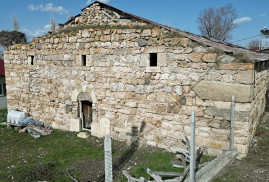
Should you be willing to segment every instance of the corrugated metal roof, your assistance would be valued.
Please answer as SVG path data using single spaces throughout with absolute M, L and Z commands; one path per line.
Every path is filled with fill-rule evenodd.
M 114 10 L 115 11 L 120 12 L 131 17 L 141 21 L 144 22 L 149 23 L 154 25 L 179 34 L 188 38 L 195 41 L 200 42 L 207 46 L 214 47 L 218 48 L 226 52 L 231 53 L 238 53 L 242 52 L 248 54 L 250 58 L 256 61 L 264 61 L 269 60 L 269 54 L 264 53 L 260 53 L 240 46 L 225 42 L 220 41 L 207 37 L 194 34 L 184 31 L 171 27 L 154 22 L 138 16 L 123 11 L 111 6 L 101 2 L 97 1 L 96 1 L 91 4 L 83 9 L 82 10 L 82 11 L 88 7 L 92 6 L 95 3 L 99 3 L 102 7 L 106 7 Z M 81 16 L 80 15 L 80 14 L 76 16 L 75 17 Z M 71 22 L 69 21 L 64 24 Z
M 4 62 L 5 61 L 0 59 L 0 76 L 5 75 Z

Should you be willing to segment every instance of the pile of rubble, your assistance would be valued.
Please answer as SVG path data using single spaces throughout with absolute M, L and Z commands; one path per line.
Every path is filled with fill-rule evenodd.
M 34 120 L 29 117 L 25 119 L 18 122 L 18 127 L 23 129 L 21 129 L 20 128 L 19 133 L 27 132 L 36 139 L 42 137 L 40 136 L 45 136 L 50 134 L 52 133 L 52 129 L 49 125 L 45 125 L 44 122 L 36 120 L 36 119 Z

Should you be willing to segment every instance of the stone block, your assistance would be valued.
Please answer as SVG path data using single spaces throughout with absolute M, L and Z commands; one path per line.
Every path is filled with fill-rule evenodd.
M 187 47 L 188 46 L 188 42 L 189 42 L 188 38 L 180 38 L 179 40 L 179 44 L 184 47 Z
M 144 85 L 137 85 L 136 88 L 136 93 L 139 94 L 144 94 Z
M 143 39 L 139 39 L 138 41 L 137 39 L 137 42 L 140 47 L 144 47 L 147 46 L 147 41 Z
M 212 156 L 218 156 L 222 154 L 223 152 L 223 150 L 212 148 L 211 149 L 210 147 L 206 149 L 206 154 Z
M 147 145 L 153 146 L 156 147 L 157 146 L 157 142 L 153 141 L 147 141 Z
M 142 31 L 141 36 L 151 36 L 151 30 L 150 29 L 146 29 Z
M 137 102 L 135 101 L 129 101 L 125 103 L 126 106 L 132 108 L 136 108 L 137 106 Z
M 157 73 L 161 72 L 161 68 L 159 67 L 146 67 L 146 72 L 148 73 L 152 72 L 153 74 L 154 72 Z
M 110 135 L 110 121 L 106 118 L 102 118 L 99 123 L 95 122 L 92 123 L 91 128 L 91 134 L 94 136 L 98 137 L 102 138 L 100 137 L 105 137 L 106 135 Z
M 247 145 L 237 144 L 235 143 L 234 145 L 236 149 L 237 147 L 237 150 L 239 153 L 246 154 L 248 150 Z
M 90 37 L 90 33 L 86 28 L 82 33 L 82 37 L 85 38 L 86 38 Z
M 231 63 L 229 64 L 220 64 L 218 65 L 218 69 L 231 70 L 253 70 L 254 68 L 254 64 L 252 63 Z
M 248 140 L 247 141 L 247 137 L 241 137 L 235 136 L 234 141 L 235 143 L 239 144 L 246 145 Z
M 184 61 L 186 56 L 185 54 L 175 54 L 174 58 L 181 61 Z
M 142 54 L 140 57 L 140 65 L 141 67 L 145 67 L 148 66 L 149 62 L 149 54 Z
M 166 102 L 170 103 L 174 103 L 178 102 L 179 98 L 179 95 L 175 93 L 173 93 L 166 96 Z
M 216 101 L 231 101 L 232 96 L 234 95 L 235 97 L 235 101 L 238 102 L 246 103 L 247 102 L 251 102 L 253 93 L 252 86 L 250 85 L 236 84 L 226 83 L 215 81 L 199 81 L 201 82 L 191 84 L 192 90 L 202 99 L 204 99 Z
M 193 62 L 198 62 L 202 59 L 203 55 L 204 54 L 198 53 L 192 53 L 188 55 L 189 60 L 191 60 Z
M 254 80 L 254 70 L 248 70 L 246 71 L 241 71 L 237 74 L 236 81 L 240 83 L 247 84 L 253 84 Z
M 157 96 L 157 94 L 153 93 L 151 95 L 150 93 L 147 97 L 147 100 L 151 101 L 155 101 Z
M 92 55 L 86 55 L 86 66 L 92 66 L 93 64 L 93 62 Z
M 85 138 L 84 139 L 89 137 L 89 133 L 87 132 L 81 132 L 77 134 L 77 137 L 81 138 Z
M 175 91 L 178 95 L 182 95 L 182 87 L 180 86 L 175 86 Z
M 227 55 L 222 55 L 217 58 L 220 62 L 225 64 L 230 63 L 231 63 L 236 59 L 234 57 Z
M 157 56 L 158 66 L 167 66 L 167 58 L 166 53 L 158 53 Z
M 217 54 L 215 53 L 208 53 L 204 55 L 202 59 L 205 63 L 206 62 L 211 63 L 216 62 Z
M 222 109 L 215 107 L 210 107 L 205 110 L 205 114 L 212 116 L 217 116 L 229 121 L 230 121 L 230 109 Z M 235 120 L 244 121 L 247 119 L 248 114 L 247 112 L 235 111 Z

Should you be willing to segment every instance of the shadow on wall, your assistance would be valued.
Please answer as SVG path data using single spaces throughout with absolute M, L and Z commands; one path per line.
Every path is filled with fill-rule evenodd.
M 142 133 L 145 127 L 145 122 L 143 121 L 139 130 L 138 127 L 134 126 L 133 125 L 132 130 L 130 134 L 132 143 L 131 144 L 129 148 L 121 155 L 119 159 L 115 162 L 111 161 L 113 162 L 113 178 L 117 177 L 118 175 L 122 173 L 122 170 L 123 168 L 129 161 L 136 152 L 138 150 L 139 144 L 139 137 L 140 133 Z M 105 181 L 105 174 L 103 174 L 103 175 L 97 180 L 101 182 Z
M 7 100 L 6 96 L 0 96 L 0 110 L 7 109 Z
M 268 86 L 265 96 L 265 111 L 269 112 L 269 86 Z

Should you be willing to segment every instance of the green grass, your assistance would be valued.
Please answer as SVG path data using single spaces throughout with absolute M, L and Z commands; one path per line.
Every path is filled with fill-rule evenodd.
M 151 179 L 152 180 L 151 178 L 144 169 L 144 167 L 147 167 L 154 171 L 174 172 L 183 172 L 183 169 L 179 169 L 172 166 L 171 161 L 175 155 L 175 154 L 168 152 L 163 152 L 160 150 L 154 153 L 144 152 L 139 155 L 141 155 L 140 157 L 144 158 L 143 162 L 132 168 L 129 174 L 134 177 L 140 179 L 138 178 L 143 177 L 149 180 Z M 126 177 L 122 177 L 120 180 L 120 182 L 126 182 L 127 180 L 127 178 Z M 165 179 L 169 179 L 168 177 Z
M 203 155 L 201 158 L 200 164 L 201 164 L 212 161 L 213 160 L 217 157 L 215 156 L 211 156 Z
M 66 170 L 78 162 L 83 159 L 94 159 L 103 157 L 103 148 L 97 147 L 87 140 L 76 137 L 76 132 L 55 131 L 50 135 L 35 139 L 27 133 L 19 133 L 14 129 L 7 129 L 6 126 L 0 126 L 0 162 L 0 179 L 8 181 L 11 176 L 16 181 L 35 181 L 49 179 L 59 181 L 68 181 Z
M 42 181 L 73 182 L 68 176 L 68 172 L 72 173 L 73 176 L 80 181 L 83 181 L 90 176 L 96 176 L 96 174 L 91 174 L 92 170 L 97 169 L 102 172 L 104 163 L 103 140 L 91 136 L 87 139 L 83 139 L 76 137 L 77 133 L 57 130 L 54 130 L 52 134 L 47 136 L 43 136 L 39 139 L 35 139 L 27 133 L 20 133 L 14 129 L 10 129 L 0 125 L 0 177 L 1 181 Z M 143 168 L 148 167 L 154 171 L 179 172 L 183 172 L 183 168 L 182 170 L 173 167 L 171 163 L 175 156 L 174 153 L 167 152 L 161 149 L 149 147 L 144 147 L 134 151 L 130 158 L 125 158 L 122 162 L 127 164 L 120 169 L 116 181 L 124 182 L 128 180 L 122 175 L 122 171 L 130 167 L 130 175 L 137 178 L 144 177 L 150 180 L 150 177 Z M 131 149 L 124 142 L 112 141 L 113 161 L 114 164 L 122 158 Z M 203 156 L 201 162 L 206 162 L 212 160 L 212 157 Z
M 0 110 L 0 123 L 8 121 L 7 120 L 7 116 L 8 110 L 6 109 L 2 109 L 4 110 Z

